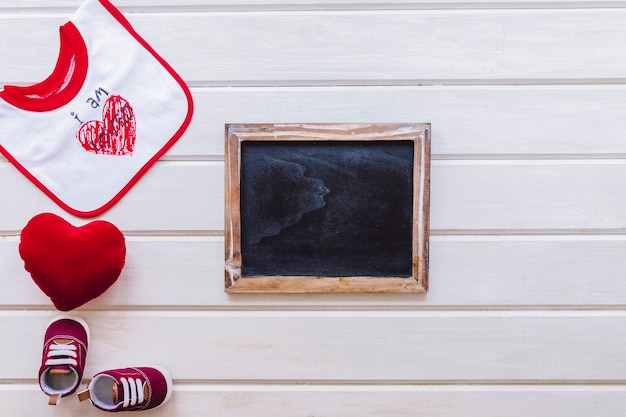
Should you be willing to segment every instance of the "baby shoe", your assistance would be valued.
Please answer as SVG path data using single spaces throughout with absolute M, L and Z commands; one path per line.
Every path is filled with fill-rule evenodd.
M 39 370 L 39 384 L 43 392 L 49 396 L 49 405 L 57 405 L 62 397 L 72 394 L 78 387 L 82 379 L 85 365 L 89 340 L 89 329 L 85 321 L 77 317 L 63 315 L 55 317 L 49 324 L 45 334 L 41 366 Z
M 96 374 L 88 385 L 87 389 L 78 394 L 79 400 L 83 401 L 89 399 L 94 406 L 102 410 L 111 412 L 124 411 L 141 411 L 160 407 L 168 401 L 172 392 L 172 379 L 164 368 L 156 367 L 132 367 L 104 371 Z

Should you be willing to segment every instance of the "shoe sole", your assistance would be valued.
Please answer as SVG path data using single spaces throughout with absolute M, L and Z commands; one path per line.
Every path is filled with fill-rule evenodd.
M 88 325 L 85 320 L 77 316 L 70 314 L 61 314 L 56 316 L 48 323 L 48 328 L 52 323 L 65 319 L 69 319 L 78 322 L 85 329 L 87 337 L 87 342 L 89 345 L 90 341 L 90 330 Z

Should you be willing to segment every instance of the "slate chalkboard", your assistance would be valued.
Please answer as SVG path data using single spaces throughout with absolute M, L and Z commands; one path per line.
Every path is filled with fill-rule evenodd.
M 375 292 L 425 291 L 427 287 L 427 267 L 430 153 L 429 152 L 429 124 L 396 125 L 386 124 L 369 125 L 310 124 L 306 125 L 228 125 L 226 131 L 226 289 L 230 292 Z
M 242 277 L 262 275 L 307 276 L 370 276 L 374 277 L 397 276 L 412 276 L 413 170 L 414 150 L 412 141 L 267 141 L 249 141 L 241 144 L 241 207 Z

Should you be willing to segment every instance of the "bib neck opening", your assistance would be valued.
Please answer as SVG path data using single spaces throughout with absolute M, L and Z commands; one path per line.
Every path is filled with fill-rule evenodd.
M 60 27 L 60 46 L 59 55 L 53 72 L 42 82 L 29 86 L 22 86 L 6 85 L 0 93 L 0 97 L 14 106 L 25 110 L 36 111 L 50 111 L 69 103 L 77 94 L 82 87 L 86 78 L 88 63 L 88 56 L 86 46 L 83 39 L 78 30 L 71 21 Z

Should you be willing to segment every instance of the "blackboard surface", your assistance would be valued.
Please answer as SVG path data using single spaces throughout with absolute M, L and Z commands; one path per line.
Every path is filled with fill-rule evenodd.
M 326 276 L 331 277 L 354 276 L 381 277 L 391 276 L 408 277 L 412 275 L 413 185 L 414 142 L 409 140 L 370 140 L 366 141 L 246 141 L 241 144 L 241 177 L 240 182 L 242 276 Z

